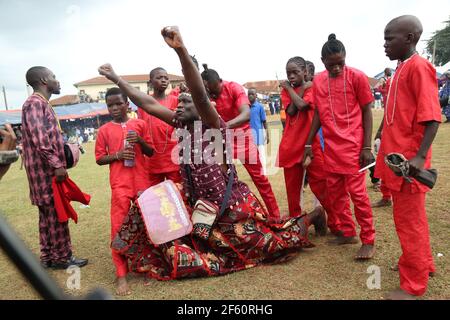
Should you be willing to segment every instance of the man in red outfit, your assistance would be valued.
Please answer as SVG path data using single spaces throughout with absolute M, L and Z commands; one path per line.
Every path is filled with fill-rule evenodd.
M 392 170 L 387 167 L 384 161 L 386 155 L 393 152 L 403 154 L 409 161 L 410 169 L 409 174 L 413 177 L 418 170 L 429 168 L 431 163 L 431 145 L 434 139 L 441 121 L 441 112 L 438 97 L 438 90 L 436 80 L 436 71 L 429 61 L 419 56 L 416 51 L 416 46 L 423 31 L 421 23 L 416 16 L 400 16 L 388 23 L 384 31 L 385 51 L 390 60 L 400 60 L 399 65 L 391 83 L 391 89 L 386 100 L 381 143 L 376 166 L 375 175 L 383 180 L 391 191 L 393 200 L 393 213 L 396 229 L 402 249 L 402 255 L 398 262 L 398 268 L 400 275 L 400 289 L 390 292 L 385 298 L 390 299 L 412 299 L 416 296 L 422 296 L 426 291 L 430 272 L 435 272 L 435 267 L 432 256 L 430 244 L 428 223 L 425 208 L 425 194 L 430 189 L 414 180 L 410 183 L 401 177 L 396 176 Z
M 148 126 L 150 135 L 150 142 L 154 150 L 154 154 L 148 164 L 150 183 L 151 186 L 158 184 L 167 179 L 169 179 L 176 183 L 181 183 L 181 177 L 178 163 L 172 160 L 172 154 L 178 143 L 178 139 L 172 139 L 174 128 L 157 118 L 146 113 L 139 108 L 137 113 L 139 118 L 145 120 Z M 150 73 L 150 84 L 153 90 L 152 96 L 162 105 L 173 111 L 177 108 L 178 102 L 178 96 L 174 94 L 166 95 L 165 92 L 169 84 L 169 78 L 165 69 L 160 67 L 153 69 Z M 178 153 L 177 157 L 174 159 L 178 159 Z
M 110 183 L 112 192 L 111 201 L 111 239 L 113 239 L 120 228 L 130 208 L 130 203 L 135 200 L 139 191 L 145 191 L 150 185 L 147 166 L 147 160 L 144 155 L 151 156 L 154 150 L 149 146 L 150 137 L 146 122 L 140 119 L 129 119 L 127 113 L 129 104 L 128 99 L 119 88 L 112 88 L 107 91 L 105 97 L 109 112 L 113 120 L 99 128 L 95 149 L 96 161 L 98 165 L 110 165 Z M 126 278 L 128 267 L 126 258 L 112 250 L 113 262 L 116 268 L 117 284 L 117 295 L 123 295 L 130 294 Z M 130 165 L 130 161 L 135 163 Z
M 329 39 L 322 48 L 322 60 L 325 66 L 326 70 L 314 77 L 313 86 L 313 102 L 316 107 L 309 135 L 305 145 L 304 158 L 304 166 L 314 157 L 312 144 L 319 128 L 322 127 L 325 144 L 324 153 L 324 170 L 327 174 L 327 191 L 329 204 L 328 217 L 332 221 L 327 224 L 339 236 L 330 243 L 341 245 L 357 243 L 356 234 L 356 227 L 350 207 L 350 199 L 352 200 L 356 219 L 360 227 L 360 239 L 362 244 L 355 257 L 363 260 L 372 258 L 375 251 L 375 232 L 372 211 L 366 187 L 365 174 L 359 170 L 374 161 L 371 152 L 372 115 L 371 110 L 373 103 L 373 98 L 367 76 L 362 72 L 345 64 L 346 51 L 342 42 L 336 39 L 335 34 L 330 34 Z
M 210 97 L 211 101 L 215 102 L 217 111 L 223 120 L 227 123 L 227 127 L 234 130 L 234 158 L 241 161 L 251 177 L 261 196 L 267 208 L 269 215 L 274 218 L 280 218 L 280 213 L 278 205 L 268 178 L 263 173 L 263 169 L 258 152 L 257 148 L 253 141 L 249 123 L 250 116 L 249 101 L 247 96 L 242 86 L 234 82 L 223 81 L 215 70 L 209 69 L 205 66 L 205 70 L 201 74 Z
M 302 184 L 304 175 L 306 174 L 302 164 L 305 145 L 311 125 L 314 113 L 314 106 L 312 103 L 312 91 L 311 84 L 305 81 L 306 69 L 307 64 L 303 58 L 297 56 L 289 59 L 286 65 L 286 73 L 289 80 L 282 83 L 281 101 L 286 108 L 286 124 L 280 144 L 279 149 L 277 165 L 284 168 L 284 174 L 289 212 L 290 216 L 300 216 L 306 209 L 301 207 L 301 197 L 303 186 Z M 328 209 L 328 201 L 326 181 L 326 176 L 324 171 L 323 155 L 318 134 L 314 139 L 313 146 L 314 159 L 308 167 L 307 172 L 311 189 L 316 197 L 324 208 Z M 330 231 L 334 232 L 332 226 Z

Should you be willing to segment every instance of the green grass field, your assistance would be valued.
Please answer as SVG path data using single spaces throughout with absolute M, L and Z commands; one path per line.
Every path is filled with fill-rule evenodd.
M 391 208 L 374 209 L 375 228 L 377 232 L 376 255 L 371 262 L 354 262 L 353 257 L 359 245 L 337 247 L 326 244 L 327 238 L 316 238 L 310 235 L 317 248 L 304 250 L 293 260 L 283 264 L 263 266 L 219 277 L 164 282 L 154 281 L 144 288 L 142 276 L 130 276 L 130 286 L 133 294 L 125 299 L 311 299 L 380 299 L 383 294 L 399 286 L 398 273 L 388 270 L 397 260 L 401 253 L 393 222 Z M 80 209 L 78 203 L 72 203 L 79 215 L 78 225 L 71 222 L 70 226 L 74 255 L 89 259 L 89 265 L 81 269 L 81 290 L 67 290 L 66 281 L 70 275 L 63 271 L 48 271 L 68 293 L 76 296 L 84 295 L 96 287 L 102 287 L 114 293 L 114 268 L 111 261 L 109 246 L 110 232 L 109 212 L 110 206 L 110 191 L 108 179 L 108 167 L 97 167 L 94 158 L 94 143 L 85 144 L 86 151 L 77 167 L 69 171 L 71 178 L 86 192 L 92 195 L 91 207 L 87 209 Z M 438 182 L 427 198 L 427 210 L 429 219 L 432 248 L 437 268 L 437 275 L 430 280 L 427 294 L 423 299 L 450 299 L 450 237 L 450 202 L 449 189 L 450 165 L 449 161 L 450 141 L 450 124 L 442 124 L 433 147 L 433 167 L 439 170 Z M 0 184 L 0 208 L 6 218 L 38 258 L 39 253 L 37 208 L 30 205 L 27 177 L 24 170 L 20 170 L 20 163 L 15 163 Z M 39 299 L 34 291 L 4 254 L 0 251 L 0 299 Z M 282 170 L 269 178 L 282 210 L 287 213 L 287 204 Z M 369 290 L 365 282 L 372 275 L 366 272 L 371 265 L 379 266 L 381 271 L 381 289 Z M 239 165 L 239 176 L 258 194 L 245 169 Z M 383 112 L 374 111 L 374 132 L 380 122 Z M 368 179 L 369 192 L 371 200 L 377 200 L 382 195 L 373 191 Z M 312 205 L 310 190 L 306 194 L 306 207 L 311 209 Z M 281 126 L 275 117 L 270 117 L 270 127 Z M 436 258 L 437 253 L 442 253 L 444 257 Z

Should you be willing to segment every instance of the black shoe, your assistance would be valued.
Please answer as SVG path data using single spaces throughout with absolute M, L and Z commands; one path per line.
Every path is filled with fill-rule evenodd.
M 82 267 L 87 265 L 88 263 L 88 259 L 78 259 L 73 256 L 66 262 L 53 263 L 52 266 L 53 269 L 66 269 L 71 266 L 76 266 L 81 268 Z
M 50 261 L 42 261 L 40 262 L 41 266 L 45 269 L 49 269 L 48 268 L 52 267 L 52 262 Z

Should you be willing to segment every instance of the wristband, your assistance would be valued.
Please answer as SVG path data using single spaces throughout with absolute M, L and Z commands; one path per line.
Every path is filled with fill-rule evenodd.
M 19 154 L 16 150 L 12 150 L 10 151 L 0 151 L 0 165 L 8 165 L 13 163 L 18 160 L 19 156 Z
M 305 148 L 312 148 L 312 145 L 305 145 Z
M 121 77 L 119 77 L 117 82 L 115 83 L 118 87 L 121 80 L 122 80 Z
M 372 148 L 373 147 L 363 147 L 362 150 L 370 150 L 371 152 Z

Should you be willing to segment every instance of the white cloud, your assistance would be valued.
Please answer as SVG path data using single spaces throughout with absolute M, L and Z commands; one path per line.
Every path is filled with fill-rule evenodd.
M 27 95 L 23 81 L 26 70 L 33 65 L 44 65 L 52 69 L 62 83 L 62 94 L 76 93 L 73 83 L 98 75 L 96 69 L 102 63 L 110 61 L 121 74 L 146 73 L 155 66 L 164 66 L 170 73 L 181 74 L 181 69 L 177 57 L 165 44 L 159 31 L 165 25 L 179 25 L 190 53 L 219 72 L 223 79 L 241 82 L 270 79 L 274 79 L 276 73 L 281 78 L 285 77 L 284 66 L 289 57 L 299 55 L 314 62 L 318 71 L 323 69 L 320 59 L 320 49 L 331 31 L 347 46 L 347 63 L 373 76 L 387 66 L 395 66 L 395 62 L 391 62 L 384 56 L 383 41 L 383 28 L 390 19 L 403 14 L 415 14 L 421 19 L 425 30 L 422 39 L 427 39 L 436 30 L 443 27 L 442 21 L 447 20 L 450 10 L 449 0 L 426 1 L 412 0 L 390 1 L 386 0 L 368 1 L 289 1 L 285 0 L 239 1 L 173 0 L 165 2 L 143 1 L 65 1 L 39 1 L 39 15 L 35 15 L 37 3 L 33 1 L 12 2 L 2 1 L 0 5 L 0 29 L 0 85 L 5 85 L 8 91 L 9 105 L 19 109 Z M 0 110 L 4 108 L 3 99 L 0 99 Z M 423 50 L 424 44 L 420 43 L 419 52 Z

